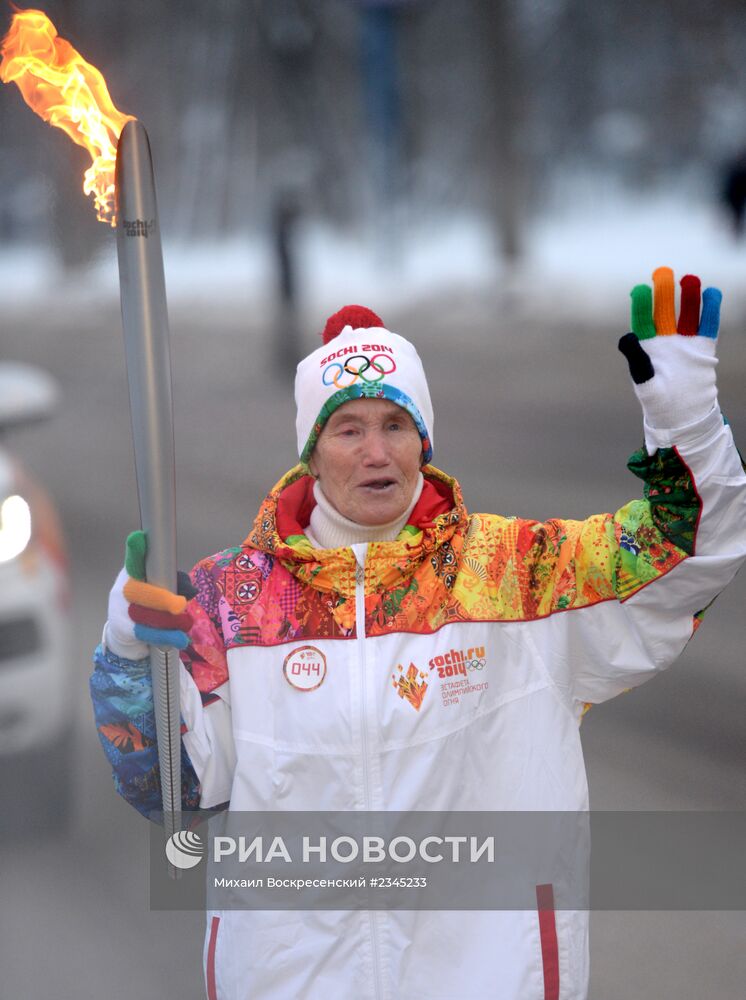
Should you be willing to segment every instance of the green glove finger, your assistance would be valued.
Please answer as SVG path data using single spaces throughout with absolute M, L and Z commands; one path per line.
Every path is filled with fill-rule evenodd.
M 656 332 L 653 315 L 652 289 L 647 285 L 642 284 L 634 287 L 631 292 L 631 328 L 640 341 L 656 337 Z
M 138 530 L 133 532 L 127 537 L 125 557 L 125 568 L 129 576 L 133 579 L 141 581 L 146 581 L 145 567 L 145 563 L 147 552 L 147 537 L 144 531 Z

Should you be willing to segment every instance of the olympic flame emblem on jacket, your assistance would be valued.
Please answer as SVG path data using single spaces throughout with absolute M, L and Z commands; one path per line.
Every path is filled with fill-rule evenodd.
M 406 699 L 416 710 L 420 710 L 428 685 L 426 681 L 426 675 L 419 671 L 415 664 L 411 663 L 405 675 L 402 666 L 398 665 L 399 674 L 392 673 L 393 685 L 402 699 Z

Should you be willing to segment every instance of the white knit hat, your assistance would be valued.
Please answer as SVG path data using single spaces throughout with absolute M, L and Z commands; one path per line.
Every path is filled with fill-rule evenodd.
M 295 395 L 297 410 L 296 425 L 299 457 L 303 463 L 308 461 L 321 431 L 331 414 L 345 402 L 359 398 L 381 398 L 390 400 L 405 409 L 413 419 L 422 439 L 423 463 L 429 462 L 432 456 L 433 410 L 424 369 L 414 346 L 404 338 L 385 329 L 380 319 L 369 310 L 359 306 L 347 306 L 328 319 L 323 335 L 325 343 L 298 364 L 295 381 Z

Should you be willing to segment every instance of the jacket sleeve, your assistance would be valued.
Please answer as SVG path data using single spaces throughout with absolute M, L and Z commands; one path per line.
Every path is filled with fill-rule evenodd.
M 160 775 L 149 658 L 133 660 L 118 657 L 101 643 L 94 652 L 94 671 L 89 683 L 98 735 L 112 770 L 116 791 L 146 818 L 162 810 Z M 182 740 L 181 757 L 182 783 L 182 808 L 195 810 L 199 802 L 199 782 Z
M 677 431 L 656 431 L 646 426 L 647 447 L 632 455 L 628 467 L 644 481 L 644 499 L 630 502 L 615 513 L 594 516 L 582 521 L 549 521 L 543 524 L 530 523 L 518 535 L 518 553 L 524 574 L 524 615 L 536 623 L 531 632 L 541 659 L 553 680 L 576 706 L 600 702 L 641 683 L 676 660 L 699 623 L 703 612 L 733 577 L 746 556 L 746 473 L 727 424 L 717 409 L 701 420 Z
M 191 645 L 181 653 L 180 686 L 182 725 L 182 806 L 185 810 L 216 807 L 228 803 L 235 761 L 232 737 L 226 660 L 219 615 L 219 600 L 212 578 L 201 563 L 191 574 L 199 593 L 187 606 L 194 623 L 190 632 Z M 149 659 L 129 660 L 117 656 L 102 644 L 96 649 L 90 687 L 98 735 L 112 768 L 116 791 L 147 818 L 162 809 L 160 779 L 151 676 Z

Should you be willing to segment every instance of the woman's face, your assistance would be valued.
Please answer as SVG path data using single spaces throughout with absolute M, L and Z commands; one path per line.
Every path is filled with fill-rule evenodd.
M 413 420 L 406 411 L 394 403 L 384 399 L 359 398 L 343 404 L 330 416 L 319 437 L 309 462 L 309 468 L 318 479 L 325 496 L 340 514 L 359 524 L 371 526 L 388 523 L 400 517 L 410 504 L 418 479 L 422 456 L 422 441 Z

